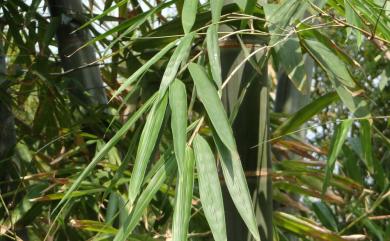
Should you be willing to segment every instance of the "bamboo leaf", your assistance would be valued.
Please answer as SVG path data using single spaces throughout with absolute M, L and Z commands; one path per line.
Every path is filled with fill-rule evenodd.
M 177 41 L 173 41 L 167 45 L 143 65 L 134 72 L 130 77 L 126 79 L 120 87 L 113 95 L 110 101 L 116 97 L 118 95 L 126 88 L 130 85 L 137 81 L 140 76 L 146 71 L 154 64 L 158 61 L 172 48 L 176 45 Z
M 306 31 L 300 31 L 299 35 L 302 45 L 313 58 L 321 67 L 326 72 L 330 79 L 340 98 L 350 111 L 357 117 L 366 117 L 370 115 L 367 102 L 357 94 L 363 91 L 355 82 L 347 67 L 347 64 L 358 66 L 358 64 L 341 51 L 332 41 L 317 31 L 313 30 L 308 30 L 303 27 L 299 29 Z
M 350 4 L 349 0 L 344 0 L 345 12 L 345 17 L 347 22 L 354 26 L 362 28 L 362 24 L 363 25 L 359 17 L 355 12 Z M 362 43 L 363 39 L 363 35 L 358 31 L 351 28 L 347 28 L 347 34 L 350 35 L 353 31 L 356 36 L 357 46 L 360 47 Z
M 187 146 L 185 154 L 184 172 L 179 173 L 178 184 L 175 203 L 175 208 L 173 216 L 172 241 L 183 241 L 187 240 L 187 236 L 190 218 L 191 214 L 191 210 L 193 190 L 193 186 L 194 178 L 193 180 L 194 168 L 194 155 L 193 150 Z
M 330 240 L 335 241 L 345 241 L 345 239 L 334 233 L 325 228 L 319 226 L 303 219 L 299 217 L 289 214 L 281 212 L 275 212 L 274 215 L 275 224 L 278 226 L 290 231 L 300 236 L 304 237 L 308 236 L 313 238 L 316 240 L 326 241 Z
M 222 141 L 228 148 L 231 152 L 236 152 L 236 146 L 232 130 L 228 121 L 227 115 L 219 98 L 217 91 L 209 79 L 205 70 L 202 66 L 194 63 L 189 64 L 189 70 L 195 84 L 197 93 L 200 100 L 204 106 L 209 117 L 218 135 Z
M 130 204 L 132 204 L 139 193 L 141 185 L 143 181 L 146 171 L 149 162 L 152 156 L 153 150 L 155 150 L 157 143 L 157 141 L 165 114 L 167 105 L 167 95 L 164 95 L 161 101 L 157 101 L 155 102 L 151 111 L 148 115 L 144 128 L 141 135 L 140 140 L 132 173 L 129 185 L 129 196 Z
M 338 231 L 338 228 L 336 220 L 331 210 L 327 204 L 323 202 L 314 202 L 312 206 L 313 210 L 323 225 L 333 231 Z
M 218 88 L 220 88 L 222 84 L 221 69 L 220 55 L 220 51 L 218 37 L 218 26 L 216 25 L 212 25 L 208 28 L 206 37 L 207 49 L 209 61 L 212 77 Z
M 173 173 L 175 166 L 175 162 L 173 158 L 168 158 L 164 165 L 161 166 L 153 177 L 140 196 L 134 208 L 126 219 L 124 224 L 120 227 L 113 241 L 126 241 L 128 236 L 129 236 L 137 225 L 145 209 L 149 204 L 150 202 L 162 185 L 167 177 Z
M 317 114 L 322 110 L 331 104 L 339 99 L 338 95 L 334 92 L 331 92 L 313 101 L 299 110 L 291 116 L 281 125 L 276 129 L 274 133 L 274 137 L 278 137 L 292 132 L 296 130 L 303 124 Z
M 169 101 L 172 114 L 171 115 L 171 126 L 173 135 L 174 149 L 179 171 L 182 174 L 184 166 L 183 168 L 185 154 L 186 142 L 187 115 L 187 97 L 185 85 L 180 80 L 176 79 L 169 88 Z
M 360 136 L 362 152 L 363 160 L 365 163 L 370 173 L 374 173 L 374 165 L 372 147 L 372 143 L 371 139 L 372 137 L 372 133 L 371 135 L 372 130 L 370 122 L 367 120 L 361 120 L 360 122 L 361 126 L 360 130 L 361 134 Z
M 116 234 L 117 230 L 117 229 L 106 223 L 104 223 L 92 220 L 78 220 L 72 219 L 70 222 L 70 226 L 77 229 L 81 229 L 83 230 L 95 232 L 109 234 Z
M 171 83 L 175 78 L 179 67 L 182 62 L 188 56 L 192 42 L 193 39 L 195 35 L 194 33 L 189 33 L 180 39 L 180 42 L 171 57 L 169 61 L 163 76 L 162 79 L 159 91 L 160 92 L 160 96 L 164 96 L 165 92 Z
M 222 0 L 212 0 L 214 1 L 210 1 L 211 10 L 212 18 L 212 22 L 213 24 L 217 24 L 219 22 L 223 5 L 224 1 Z
M 205 139 L 199 135 L 197 135 L 194 140 L 193 145 L 198 173 L 199 191 L 202 205 L 208 223 L 210 227 L 215 241 L 227 241 L 226 232 L 225 215 L 224 211 L 223 200 L 218 173 L 213 153 Z
M 184 33 L 187 34 L 191 31 L 191 29 L 193 26 L 196 18 L 197 12 L 198 0 L 185 0 L 182 12 L 182 22 Z
M 157 94 L 155 94 L 136 112 L 131 117 L 121 128 L 110 140 L 107 144 L 102 147 L 100 151 L 99 151 L 88 165 L 78 177 L 74 183 L 71 186 L 65 193 L 60 202 L 58 203 L 53 212 L 54 212 L 63 204 L 68 203 L 69 199 L 74 191 L 79 187 L 81 183 L 90 173 L 97 164 L 98 162 L 102 160 L 111 148 L 117 144 L 120 140 L 133 125 L 142 115 L 146 111 L 148 110 L 150 106 L 154 103 L 157 97 Z
M 341 150 L 347 136 L 349 130 L 353 122 L 352 120 L 345 120 L 336 128 L 334 136 L 333 136 L 328 156 L 327 164 L 325 170 L 325 176 L 323 184 L 322 195 L 326 192 L 335 164 L 337 158 Z
M 221 160 L 221 164 L 224 178 L 226 186 L 235 205 L 240 215 L 251 233 L 256 240 L 260 241 L 260 237 L 257 226 L 256 219 L 253 209 L 250 195 L 244 172 L 241 163 L 240 159 L 237 152 L 231 152 L 222 142 L 217 135 L 213 135 L 215 143 L 220 154 Z

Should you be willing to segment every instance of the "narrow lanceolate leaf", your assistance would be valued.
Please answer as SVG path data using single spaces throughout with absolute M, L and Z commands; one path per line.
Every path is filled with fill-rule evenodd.
M 326 241 L 330 240 L 335 241 L 344 241 L 347 240 L 337 234 L 332 232 L 325 228 L 317 225 L 312 222 L 309 222 L 300 217 L 281 212 L 275 212 L 274 217 L 275 223 L 277 226 L 290 231 L 299 236 L 304 237 L 308 236 L 314 238 L 314 240 Z
M 326 73 L 331 81 L 338 94 L 345 105 L 356 117 L 365 117 L 369 116 L 368 105 L 366 101 L 363 97 L 359 96 L 363 91 L 355 82 L 347 67 L 349 65 L 354 66 L 358 66 L 358 64 L 341 51 L 332 41 L 325 36 L 321 34 L 316 30 L 310 29 L 312 30 L 304 29 L 308 26 L 304 26 L 299 28 L 304 31 L 299 32 L 301 44 Z
M 195 84 L 197 93 L 200 100 L 204 106 L 209 117 L 218 135 L 222 141 L 228 148 L 231 152 L 236 152 L 236 144 L 234 139 L 232 130 L 230 125 L 225 111 L 216 89 L 210 81 L 204 68 L 198 64 L 192 63 L 188 67 Z
M 187 97 L 185 85 L 180 80 L 176 79 L 171 85 L 169 89 L 169 102 L 171 110 L 171 126 L 173 135 L 174 149 L 176 158 L 178 165 L 179 172 L 182 173 L 183 169 L 184 159 L 185 155 L 186 139 L 187 117 Z
M 126 133 L 142 115 L 146 111 L 148 110 L 151 105 L 155 102 L 158 95 L 156 93 L 135 113 L 131 117 L 123 126 L 110 140 L 107 144 L 103 146 L 88 165 L 78 177 L 72 185 L 66 192 L 61 200 L 53 212 L 59 208 L 62 204 L 67 203 L 73 192 L 79 187 L 81 183 L 90 173 L 97 164 L 98 162 L 102 160 L 111 148 L 117 144 Z
M 282 69 L 285 70 L 288 76 L 298 90 L 304 93 L 307 92 L 308 79 L 306 73 L 303 57 L 300 44 L 296 34 L 293 34 L 286 40 L 275 46 L 275 50 L 278 62 L 280 62 Z M 295 21 L 303 17 L 305 11 L 309 5 L 309 4 L 303 1 L 284 1 L 280 4 L 268 4 L 264 6 L 265 16 L 269 23 L 269 30 L 272 34 L 270 44 L 272 45 L 281 40 L 287 32 L 288 26 Z
M 361 120 L 360 122 L 361 126 L 360 131 L 360 136 L 362 151 L 363 156 L 363 160 L 367 167 L 370 173 L 373 173 L 374 171 L 373 155 L 372 150 L 372 140 L 371 142 L 372 134 L 372 130 L 370 122 L 367 120 Z
M 215 241 L 227 241 L 225 218 L 222 194 L 216 165 L 213 153 L 206 140 L 199 135 L 195 137 L 193 144 L 198 175 L 199 189 L 200 197 L 203 209 L 208 223 L 212 232 Z
M 153 151 L 156 147 L 157 141 L 165 114 L 167 105 L 167 96 L 165 95 L 161 101 L 156 101 L 152 109 L 147 118 L 146 123 L 142 132 L 138 148 L 134 166 L 129 185 L 129 197 L 130 203 L 133 203 L 140 190 L 141 185 L 143 181 L 148 164 L 152 155 Z
M 226 148 L 226 147 L 219 138 L 218 136 L 214 135 L 214 140 L 221 158 L 221 164 L 224 178 L 226 186 L 235 205 L 240 215 L 251 233 L 256 240 L 260 241 L 260 237 L 256 220 L 252 205 L 251 198 L 243 169 L 241 163 L 240 159 L 237 152 L 232 152 Z
M 175 208 L 173 218 L 172 237 L 172 241 L 186 241 L 191 213 L 191 209 L 193 189 L 193 185 L 194 179 L 193 180 L 194 166 L 194 155 L 193 151 L 189 146 L 186 149 L 185 156 L 184 171 L 181 175 L 179 172 L 179 174 L 177 191 L 175 203 Z
M 357 27 L 362 28 L 362 22 L 360 18 L 355 12 L 351 5 L 350 1 L 348 0 L 344 0 L 345 12 L 345 17 L 347 22 L 352 25 Z M 353 31 L 356 36 L 356 40 L 359 48 L 363 40 L 363 36 L 360 31 L 355 30 L 351 28 L 347 28 L 347 34 L 350 35 Z
M 187 34 L 190 32 L 192 27 L 193 27 L 196 17 L 197 12 L 198 0 L 185 0 L 182 12 L 182 22 L 184 33 Z
M 187 57 L 190 50 L 192 41 L 194 37 L 194 33 L 189 33 L 180 39 L 180 42 L 171 57 L 169 61 L 163 76 L 162 79 L 159 91 L 160 92 L 160 96 L 164 96 L 165 92 L 171 83 L 175 78 L 179 67 L 183 60 Z
M 334 136 L 333 136 L 329 152 L 326 166 L 325 171 L 325 176 L 323 184 L 322 195 L 326 192 L 335 164 L 337 158 L 341 150 L 347 136 L 349 130 L 353 122 L 353 120 L 345 120 L 337 127 Z
M 218 37 L 218 26 L 216 25 L 212 25 L 208 28 L 206 37 L 207 49 L 212 77 L 218 88 L 220 88 L 222 84 L 221 69 L 220 55 L 220 51 Z
M 120 87 L 114 94 L 110 101 L 116 97 L 118 95 L 125 89 L 130 85 L 137 81 L 140 76 L 146 71 L 154 64 L 158 61 L 172 48 L 176 45 L 177 41 L 173 41 L 167 45 L 149 60 L 134 72 L 130 77 L 126 79 Z
M 174 158 L 168 158 L 164 165 L 161 166 L 156 173 L 152 178 L 140 196 L 134 208 L 126 219 L 124 225 L 122 225 L 115 236 L 114 241 L 123 241 L 127 240 L 127 238 L 132 232 L 137 225 L 145 209 L 148 205 L 168 176 L 172 174 L 175 169 L 175 163 Z
M 212 0 L 214 1 L 210 1 L 211 10 L 212 16 L 212 22 L 213 24 L 217 24 L 219 22 L 224 1 L 222 0 Z
M 338 95 L 334 92 L 331 92 L 313 101 L 299 110 L 285 121 L 285 122 L 276 129 L 274 133 L 274 137 L 279 137 L 283 135 L 288 134 L 295 131 L 303 124 L 317 114 L 326 107 L 339 99 Z

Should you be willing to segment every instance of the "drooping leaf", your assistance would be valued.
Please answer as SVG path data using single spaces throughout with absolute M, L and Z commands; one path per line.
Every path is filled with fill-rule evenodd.
M 73 192 L 77 190 L 81 183 L 90 173 L 97 164 L 98 162 L 102 160 L 111 148 L 117 144 L 126 133 L 133 125 L 149 108 L 157 99 L 157 94 L 155 94 L 136 112 L 135 112 L 123 126 L 110 140 L 107 144 L 103 146 L 101 150 L 96 154 L 92 160 L 78 177 L 74 183 L 71 186 L 65 193 L 61 200 L 57 205 L 53 212 L 59 208 L 62 204 L 67 203 Z
M 374 165 L 372 147 L 372 143 L 371 139 L 372 137 L 372 133 L 371 135 L 372 130 L 370 122 L 367 120 L 361 120 L 360 123 L 361 126 L 360 131 L 361 149 L 362 147 L 363 160 L 367 167 L 370 173 L 374 173 Z
M 158 61 L 172 48 L 176 45 L 177 41 L 173 41 L 167 45 L 143 65 L 133 73 L 130 77 L 126 79 L 120 87 L 113 95 L 110 101 L 116 97 L 118 95 L 126 88 L 133 83 L 138 80 L 138 78 L 154 64 Z
M 220 51 L 218 37 L 218 29 L 217 25 L 212 25 L 208 28 L 206 38 L 207 47 L 207 50 L 210 66 L 212 77 L 218 88 L 220 88 L 222 84 L 221 68 L 220 55 Z
M 211 229 L 215 241 L 227 241 L 226 233 L 225 214 L 224 215 L 223 199 L 217 170 L 214 156 L 206 140 L 198 134 L 194 140 L 193 144 L 198 175 L 199 190 L 202 206 L 208 223 Z
M 181 38 L 179 43 L 171 57 L 169 61 L 163 76 L 162 79 L 159 91 L 160 92 L 160 96 L 164 96 L 165 92 L 171 83 L 175 78 L 179 67 L 180 67 L 180 65 L 185 59 L 188 55 L 191 47 L 192 41 L 194 37 L 194 33 L 190 33 L 185 35 L 185 36 Z
M 219 98 L 217 91 L 209 79 L 205 70 L 202 66 L 194 63 L 189 64 L 189 70 L 195 84 L 197 93 L 199 98 L 204 106 L 209 117 L 218 135 L 222 141 L 228 148 L 231 152 L 236 152 L 236 146 L 231 127 L 221 101 Z
M 344 0 L 345 12 L 345 17 L 347 22 L 352 25 L 360 28 L 362 27 L 362 23 L 359 17 L 355 12 L 349 0 Z M 350 36 L 352 32 L 354 33 L 356 37 L 357 45 L 359 48 L 361 45 L 363 40 L 363 36 L 360 31 L 355 30 L 351 28 L 347 28 L 347 34 Z
M 179 171 L 181 173 L 183 172 L 183 168 L 186 144 L 186 139 L 187 117 L 187 97 L 185 85 L 180 80 L 176 79 L 169 88 L 169 102 L 171 110 L 171 125 L 173 136 L 174 149 Z
M 191 31 L 191 27 L 192 28 L 196 18 L 197 12 L 198 0 L 185 0 L 182 12 L 182 22 L 184 33 L 187 34 Z
M 331 92 L 313 101 L 299 110 L 290 117 L 276 129 L 274 133 L 274 137 L 278 137 L 292 132 L 296 130 L 304 123 L 320 112 L 323 109 L 339 99 L 338 95 L 334 92 Z
M 148 164 L 156 147 L 159 134 L 161 130 L 162 123 L 165 115 L 167 104 L 167 95 L 165 95 L 161 101 L 156 101 L 153 106 L 151 111 L 148 116 L 143 130 L 141 136 L 133 169 L 129 185 L 129 198 L 131 205 L 139 193 L 141 185 L 145 175 Z
M 243 220 L 251 233 L 256 240 L 260 241 L 260 237 L 256 220 L 252 205 L 251 198 L 249 191 L 248 186 L 241 162 L 237 152 L 233 152 L 228 149 L 222 142 L 217 135 L 213 135 L 215 144 L 216 144 L 221 160 L 221 165 L 226 186 L 229 192 L 234 204 Z
M 275 224 L 279 227 L 283 228 L 300 236 L 304 237 L 308 236 L 313 238 L 316 240 L 326 241 L 330 240 L 335 241 L 346 241 L 342 237 L 332 232 L 325 228 L 312 223 L 312 222 L 307 221 L 302 218 L 289 214 L 281 212 L 275 212 L 274 216 Z
M 350 111 L 357 117 L 365 117 L 369 116 L 368 105 L 365 99 L 358 95 L 363 91 L 356 83 L 349 71 L 347 67 L 349 65 L 359 65 L 344 53 L 329 39 L 315 30 L 307 30 L 305 26 L 299 29 L 304 30 L 299 33 L 300 40 L 302 45 L 327 74 L 331 81 L 340 98 Z
M 212 22 L 213 24 L 217 24 L 219 22 L 223 5 L 224 1 L 222 0 L 212 0 L 214 1 L 210 1 L 211 10 L 212 18 Z
M 126 241 L 128 236 L 130 235 L 139 222 L 139 220 L 143 213 L 146 207 L 147 207 L 154 196 L 164 182 L 166 178 L 172 174 L 175 168 L 175 163 L 174 158 L 168 158 L 165 163 L 165 165 L 161 166 L 153 177 L 140 196 L 135 206 L 128 217 L 126 219 L 124 224 L 119 229 L 113 241 Z
M 332 139 L 328 155 L 327 164 L 325 170 L 325 177 L 324 179 L 322 193 L 325 193 L 329 184 L 329 181 L 333 172 L 336 160 L 341 150 L 346 138 L 350 128 L 353 124 L 353 120 L 347 119 L 349 120 L 344 120 L 336 129 Z
M 338 231 L 338 228 L 336 220 L 331 210 L 327 204 L 323 202 L 314 202 L 312 206 L 313 210 L 316 214 L 319 219 L 324 226 L 336 232 Z
M 194 167 L 195 163 L 193 150 L 187 146 L 185 154 L 185 158 L 184 169 L 182 173 L 179 173 L 177 191 L 176 190 L 175 208 L 173 216 L 172 239 L 174 241 L 186 241 L 191 213 L 192 198 L 193 190 L 193 185 L 194 181 L 193 177 L 194 171 Z

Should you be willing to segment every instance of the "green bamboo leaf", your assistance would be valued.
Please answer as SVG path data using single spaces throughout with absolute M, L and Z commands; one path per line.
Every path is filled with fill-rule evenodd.
M 237 151 L 232 152 L 225 146 L 217 135 L 213 135 L 215 143 L 220 154 L 221 160 L 221 165 L 226 186 L 235 205 L 240 215 L 251 233 L 256 240 L 260 241 L 260 236 L 258 231 L 258 227 L 256 222 L 256 218 L 253 210 L 251 198 L 242 165 Z
M 140 140 L 132 173 L 129 185 L 129 196 L 130 204 L 132 204 L 139 193 L 141 185 L 143 181 L 146 171 L 149 162 L 152 156 L 153 150 L 155 150 L 157 143 L 157 141 L 165 114 L 167 105 L 167 95 L 164 95 L 161 101 L 157 101 L 155 102 L 151 111 L 148 115 L 144 128 L 141 135 Z
M 222 0 L 212 0 L 214 1 L 210 1 L 211 10 L 212 18 L 212 22 L 213 24 L 217 24 L 219 22 L 223 5 L 224 1 Z
M 171 125 L 173 136 L 175 154 L 178 166 L 179 172 L 182 173 L 184 166 L 183 168 L 185 154 L 186 142 L 187 115 L 187 97 L 185 85 L 180 80 L 176 79 L 169 88 L 169 102 L 172 114 L 171 115 Z
M 137 81 L 140 76 L 146 71 L 154 64 L 158 61 L 172 48 L 176 45 L 177 41 L 173 41 L 167 45 L 149 60 L 134 72 L 130 77 L 126 79 L 120 87 L 114 94 L 110 100 L 110 101 L 116 97 L 118 95 L 126 88 L 130 85 Z
M 336 128 L 335 133 L 333 136 L 328 156 L 327 164 L 325 170 L 325 176 L 323 184 L 322 195 L 326 192 L 334 167 L 337 158 L 341 150 L 353 121 L 348 119 L 349 120 L 345 120 Z
M 274 133 L 274 137 L 279 137 L 287 134 L 297 130 L 303 124 L 321 111 L 332 103 L 338 100 L 339 98 L 336 92 L 331 92 L 313 101 L 299 110 L 291 116 L 276 129 Z
M 221 69 L 220 55 L 220 51 L 218 37 L 218 26 L 216 25 L 212 25 L 208 28 L 206 37 L 207 49 L 212 77 L 218 88 L 220 88 L 222 84 Z
M 103 146 L 101 150 L 96 154 L 92 160 L 79 176 L 76 180 L 71 186 L 65 193 L 60 202 L 58 203 L 53 212 L 55 212 L 63 203 L 65 207 L 68 202 L 68 198 L 69 199 L 74 191 L 79 187 L 81 183 L 90 173 L 97 164 L 97 163 L 103 159 L 111 148 L 116 145 L 127 132 L 134 124 L 149 108 L 156 100 L 158 95 L 156 94 L 151 97 L 138 111 L 134 113 L 118 132 L 111 138 L 107 144 Z
M 307 221 L 300 217 L 285 213 L 281 212 L 274 212 L 274 221 L 277 226 L 283 228 L 292 232 L 302 237 L 310 236 L 316 240 L 326 241 L 330 240 L 335 241 L 345 241 L 345 239 L 336 234 L 331 232 L 327 229 L 317 225 L 312 222 Z
M 195 84 L 197 93 L 199 98 L 204 106 L 209 117 L 218 135 L 222 141 L 228 148 L 231 152 L 236 152 L 236 145 L 231 127 L 221 101 L 219 98 L 217 91 L 209 79 L 205 70 L 202 66 L 192 63 L 188 67 Z
M 135 206 L 128 217 L 126 218 L 125 222 L 119 229 L 113 241 L 126 241 L 128 236 L 129 236 L 137 225 L 145 209 L 149 204 L 152 199 L 163 184 L 166 178 L 172 174 L 175 169 L 175 162 L 174 158 L 168 158 L 165 163 L 165 164 L 161 166 L 153 177 L 148 184 L 140 196 Z
M 194 170 L 194 154 L 192 149 L 188 145 L 185 151 L 184 173 L 179 173 L 177 190 L 175 204 L 175 208 L 173 216 L 172 241 L 186 241 L 191 213 L 194 177 L 193 178 Z
M 53 193 L 55 194 L 50 194 L 43 196 L 30 199 L 31 202 L 43 201 L 47 201 L 58 200 L 63 199 L 66 193 Z M 72 192 L 69 198 L 78 197 L 87 195 L 102 192 L 106 189 L 102 188 L 96 188 L 94 189 L 84 190 L 76 191 Z
M 361 127 L 360 130 L 360 136 L 362 152 L 363 160 L 365 163 L 370 173 L 374 173 L 374 165 L 372 147 L 372 140 L 371 142 L 372 136 L 372 130 L 370 122 L 367 120 L 360 120 Z
M 308 26 L 304 26 L 299 29 L 304 31 L 299 31 L 299 35 L 302 45 L 312 57 L 321 67 L 326 72 L 330 79 L 340 98 L 350 111 L 357 117 L 366 117 L 370 116 L 367 103 L 362 97 L 358 95 L 362 90 L 355 82 L 346 65 L 352 65 L 357 66 L 358 64 L 351 59 L 344 53 L 329 39 L 315 30 L 311 29 L 312 30 L 304 29 Z
M 312 206 L 313 210 L 323 225 L 333 231 L 338 231 L 338 228 L 336 220 L 332 212 L 332 211 L 326 203 L 322 202 L 316 202 L 312 204 Z
M 78 220 L 72 219 L 70 222 L 70 226 L 77 229 L 81 229 L 83 230 L 95 232 L 107 234 L 115 234 L 117 233 L 117 229 L 106 223 L 104 223 L 92 220 Z
M 185 0 L 182 12 L 182 22 L 184 33 L 187 34 L 190 32 L 194 24 L 196 18 L 197 12 L 198 0 Z
M 345 12 L 345 17 L 347 22 L 352 25 L 357 27 L 362 28 L 362 23 L 359 16 L 357 15 L 353 9 L 349 0 L 344 0 Z M 356 36 L 357 46 L 360 47 L 362 43 L 363 39 L 363 36 L 360 31 L 355 30 L 351 28 L 347 28 L 347 34 L 350 35 L 351 35 L 352 31 Z
M 222 193 L 221 190 L 218 173 L 213 153 L 206 140 L 198 134 L 194 140 L 193 145 L 198 173 L 199 191 L 202 205 L 207 221 L 210 227 L 215 241 L 227 241 L 226 232 L 226 227 Z
M 191 47 L 192 41 L 195 35 L 194 33 L 189 33 L 180 39 L 180 42 L 171 57 L 169 61 L 163 76 L 162 79 L 159 91 L 160 92 L 160 96 L 164 96 L 165 92 L 171 83 L 175 78 L 179 67 L 180 67 L 180 65 L 185 59 L 188 55 Z

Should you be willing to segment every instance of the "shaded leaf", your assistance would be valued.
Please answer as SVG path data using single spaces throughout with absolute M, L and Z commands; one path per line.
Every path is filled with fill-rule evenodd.
M 324 180 L 322 193 L 325 193 L 329 184 L 329 181 L 331 177 L 335 164 L 337 158 L 341 150 L 353 121 L 351 120 L 345 120 L 336 128 L 335 133 L 333 136 L 328 155 L 327 163 L 325 171 L 325 176 Z

